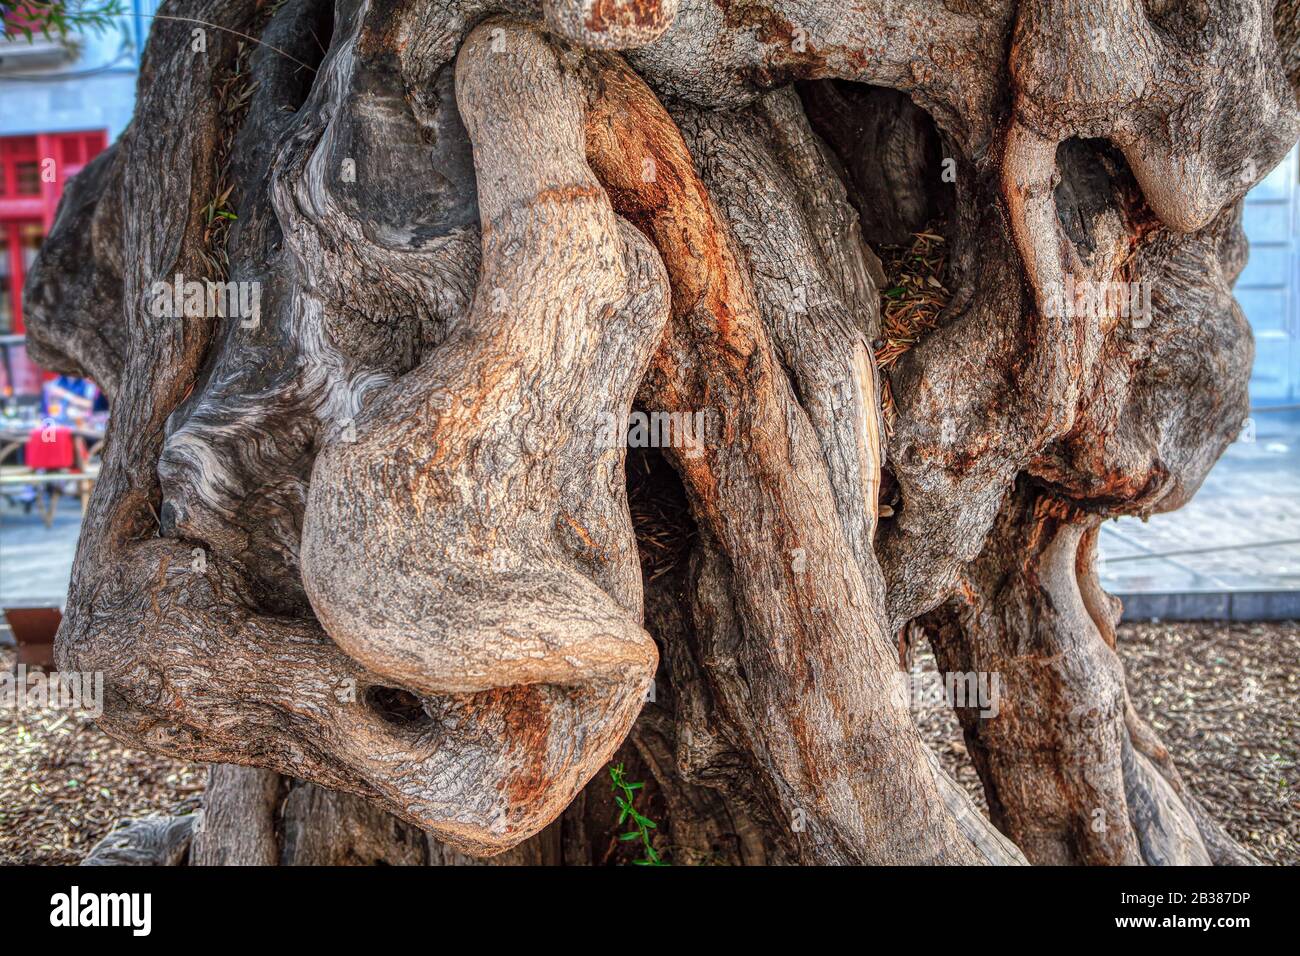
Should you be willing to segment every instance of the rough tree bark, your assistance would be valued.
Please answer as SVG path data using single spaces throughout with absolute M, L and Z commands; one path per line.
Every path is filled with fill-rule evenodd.
M 150 36 L 132 127 L 71 183 L 27 288 L 30 350 L 47 367 L 94 377 L 112 398 L 112 422 L 57 644 L 60 667 L 106 673 L 105 729 L 138 746 L 214 763 L 202 816 L 193 826 L 155 822 L 115 835 L 107 859 L 148 858 L 199 863 L 598 863 L 621 859 L 605 766 L 623 760 L 660 827 L 659 845 L 677 863 L 1190 863 L 1250 860 L 1208 815 L 1130 702 L 1115 644 L 1117 608 L 1095 579 L 1096 528 L 1105 517 L 1177 508 L 1189 498 L 1243 421 L 1252 342 L 1229 288 L 1244 262 L 1239 201 L 1297 139 L 1300 36 L 1293 0 L 343 0 L 167 0 Z M 998 716 L 957 710 L 992 812 L 991 825 L 943 771 L 913 725 L 899 667 L 898 636 L 925 633 L 945 671 L 1000 677 Z M 941 312 L 908 330 L 882 322 L 889 250 L 923 232 L 945 243 Z M 258 315 L 160 314 L 156 290 L 173 280 L 254 283 Z M 632 450 L 600 436 L 635 410 L 705 423 L 698 440 Z M 1138 315 L 1087 299 L 1090 287 L 1150 290 L 1150 309 Z

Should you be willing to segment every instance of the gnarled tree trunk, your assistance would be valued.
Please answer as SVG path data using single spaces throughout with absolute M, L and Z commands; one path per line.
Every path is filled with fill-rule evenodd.
M 51 368 L 93 376 L 112 397 L 110 438 L 79 546 L 58 652 L 61 667 L 106 673 L 105 729 L 136 745 L 215 764 L 188 858 L 201 863 L 598 863 L 626 859 L 605 766 L 623 761 L 670 861 L 682 863 L 1201 863 L 1249 859 L 1203 811 L 1156 736 L 1134 714 L 1114 645 L 1117 611 L 1092 569 L 1100 520 L 1178 507 L 1190 497 L 1245 417 L 1251 336 L 1229 290 L 1244 261 L 1239 201 L 1297 139 L 1300 34 L 1291 0 L 541 0 L 168 0 L 151 32 L 133 125 L 70 185 L 27 290 L 31 353 Z M 897 634 L 927 633 L 946 672 L 997 676 L 999 707 L 958 711 L 993 814 L 989 823 L 940 767 L 913 724 L 898 662 Z M 175 283 L 237 283 L 257 309 L 172 308 Z M 628 415 L 676 425 L 654 448 L 625 447 Z

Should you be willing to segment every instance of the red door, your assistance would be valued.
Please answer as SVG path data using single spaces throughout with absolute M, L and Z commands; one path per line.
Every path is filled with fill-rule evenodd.
M 16 137 L 0 137 L 0 395 L 38 393 L 43 373 L 27 358 L 19 337 L 25 332 L 21 294 L 27 271 L 53 221 L 65 182 L 107 146 L 106 131 L 40 134 Z

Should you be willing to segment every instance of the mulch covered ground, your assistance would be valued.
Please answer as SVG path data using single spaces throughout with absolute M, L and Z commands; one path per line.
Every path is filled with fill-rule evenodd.
M 1279 624 L 1132 624 L 1121 627 L 1120 640 L 1134 702 L 1175 755 L 1185 779 L 1234 836 L 1267 863 L 1300 863 L 1300 807 L 1295 796 L 1300 782 L 1300 676 L 1300 622 Z M 75 864 L 118 820 L 172 810 L 200 795 L 206 772 L 202 766 L 173 761 L 121 746 L 84 719 L 61 712 L 0 710 L 0 863 Z M 983 807 L 983 798 L 952 713 L 944 706 L 921 705 L 917 719 L 948 768 Z M 12 667 L 13 651 L 0 649 L 0 667 Z M 917 663 L 933 668 L 933 658 L 920 653 Z
M 201 793 L 206 779 L 206 767 L 174 761 L 121 745 L 98 729 L 90 719 L 63 710 L 0 708 L 0 864 L 75 864 L 121 819 L 129 819 L 167 810 Z M 0 668 L 12 670 L 15 656 L 11 648 L 0 648 Z
M 1184 780 L 1233 837 L 1266 863 L 1293 865 L 1300 861 L 1300 702 L 1300 622 L 1232 624 L 1187 623 L 1127 624 L 1120 627 L 1118 641 L 1134 705 L 1171 751 Z M 944 765 L 986 811 L 981 786 L 967 756 L 955 715 L 945 706 L 923 706 L 916 712 L 919 725 L 935 746 Z M 918 666 L 933 669 L 934 662 L 927 650 L 917 655 Z

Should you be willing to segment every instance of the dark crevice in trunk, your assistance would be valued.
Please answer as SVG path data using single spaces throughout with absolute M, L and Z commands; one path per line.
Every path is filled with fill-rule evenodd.
M 1159 225 L 1147 206 L 1136 181 L 1123 154 L 1108 140 L 1072 138 L 1063 141 L 1057 148 L 1056 161 L 1058 180 L 1054 193 L 1057 216 L 1066 235 L 1075 245 L 1081 257 L 1088 260 L 1097 247 L 1091 228 L 1103 213 L 1113 210 L 1134 227 L 1135 233 L 1140 236 Z
M 681 480 L 659 448 L 629 448 L 625 465 L 629 508 L 636 536 L 644 582 L 648 583 L 688 564 L 691 547 L 697 536 L 697 530 Z
M 944 181 L 945 155 L 944 141 L 933 119 L 905 94 L 895 90 L 839 80 L 827 80 L 797 84 L 811 126 L 823 138 L 838 160 L 851 203 L 859 212 L 864 239 L 872 246 L 906 243 L 918 231 L 937 218 L 946 218 L 952 204 L 952 183 Z
M 418 697 L 403 689 L 376 685 L 368 688 L 365 693 L 366 702 L 374 712 L 387 722 L 395 726 L 410 729 L 424 729 L 433 722 Z

